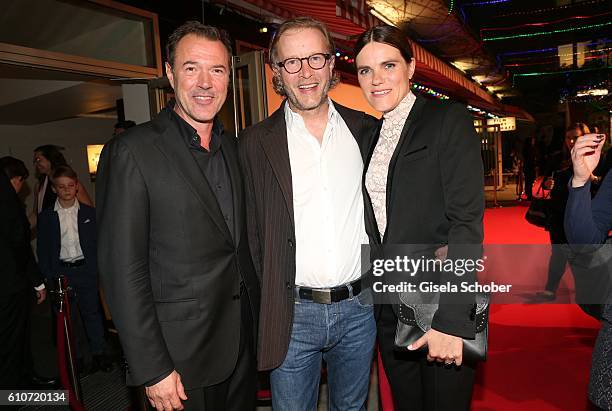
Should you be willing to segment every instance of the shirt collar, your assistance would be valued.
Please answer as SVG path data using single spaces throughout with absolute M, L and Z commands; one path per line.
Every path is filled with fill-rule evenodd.
M 60 205 L 59 198 L 55 201 L 54 211 L 58 212 L 59 211 L 68 212 L 77 211 L 81 208 L 80 207 L 79 201 L 75 198 L 74 203 L 72 206 L 65 208 Z
M 302 116 L 298 113 L 294 112 L 290 107 L 288 101 L 284 105 L 285 120 L 288 128 L 290 128 L 297 125 L 301 125 L 305 127 L 304 122 Z M 332 100 L 328 97 L 328 123 L 333 125 L 333 122 L 339 114 L 336 109 L 334 105 Z
M 416 100 L 416 96 L 409 90 L 407 94 L 398 105 L 397 107 L 383 115 L 383 119 L 391 121 L 403 118 L 407 118 L 413 105 Z
M 174 109 L 176 102 L 175 100 L 171 100 L 166 107 L 170 117 L 177 125 L 181 136 L 190 147 L 204 150 L 201 146 L 201 139 L 197 132 L 198 131 L 194 128 L 175 112 Z M 224 128 L 222 123 L 216 116 L 213 121 L 213 125 L 210 144 L 209 145 L 209 152 L 214 153 L 221 148 L 221 139 L 224 132 Z

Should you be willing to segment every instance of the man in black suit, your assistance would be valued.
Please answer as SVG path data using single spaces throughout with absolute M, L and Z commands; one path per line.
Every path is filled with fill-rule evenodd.
M 21 388 L 26 381 L 29 364 L 29 349 L 28 328 L 30 300 L 36 291 L 38 305 L 46 299 L 46 290 L 35 261 L 30 244 L 30 229 L 23 205 L 17 195 L 28 175 L 28 171 L 23 162 L 8 156 L 0 159 L 0 274 L 3 283 L 0 289 L 0 358 L 0 389 L 12 389 Z
M 231 47 L 226 34 L 215 28 L 196 22 L 188 22 L 176 30 L 168 39 L 166 73 L 177 97 L 152 121 L 129 129 L 106 145 L 101 156 L 97 184 L 97 199 L 99 228 L 98 251 L 101 280 L 128 364 L 127 381 L 129 385 L 145 385 L 149 401 L 156 409 L 246 410 L 255 408 L 255 366 L 254 341 L 259 303 L 259 285 L 250 257 L 245 226 L 245 207 L 235 139 L 223 133 L 223 126 L 216 116 L 226 99 L 230 77 Z

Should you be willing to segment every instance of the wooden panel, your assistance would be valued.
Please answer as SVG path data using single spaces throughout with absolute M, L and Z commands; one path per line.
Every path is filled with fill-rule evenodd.
M 130 65 L 95 59 L 36 49 L 4 43 L 0 43 L 0 63 L 18 64 L 32 67 L 45 68 L 63 71 L 67 71 L 84 74 L 92 74 L 109 78 L 119 77 L 136 78 L 149 78 L 158 77 L 161 72 L 161 68 L 152 68 Z

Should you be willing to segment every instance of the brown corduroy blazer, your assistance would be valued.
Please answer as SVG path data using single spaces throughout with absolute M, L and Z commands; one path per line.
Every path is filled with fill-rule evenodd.
M 283 362 L 287 352 L 292 328 L 296 262 L 292 180 L 284 112 L 285 101 L 278 110 L 265 120 L 242 131 L 239 136 L 239 154 L 245 182 L 249 242 L 256 271 L 260 279 L 262 288 L 258 345 L 258 369 L 265 370 L 276 368 Z M 344 107 L 334 102 L 334 106 L 344 120 L 358 144 L 365 164 L 367 142 L 371 134 L 376 132 L 378 121 L 370 115 Z M 371 236 L 376 227 L 371 207 L 366 206 L 365 219 L 367 233 Z

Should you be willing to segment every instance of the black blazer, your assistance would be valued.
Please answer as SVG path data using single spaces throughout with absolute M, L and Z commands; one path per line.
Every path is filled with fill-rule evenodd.
M 57 212 L 52 208 L 44 210 L 39 214 L 37 228 L 37 251 L 40 269 L 45 279 L 52 280 L 56 278 L 61 274 L 63 269 L 60 263 L 61 235 L 59 217 Z M 97 280 L 97 268 L 96 231 L 95 208 L 83 204 L 79 204 L 79 210 L 77 219 L 80 245 L 86 262 L 85 266 L 88 270 L 88 279 L 92 281 Z
M 484 178 L 479 139 L 475 132 L 471 116 L 463 105 L 449 101 L 429 100 L 418 96 L 403 128 L 399 141 L 390 161 L 387 182 L 387 227 L 382 244 L 440 245 L 449 244 L 448 258 L 480 258 L 483 235 L 484 195 Z M 452 305 L 441 305 L 433 320 L 432 327 L 442 332 L 467 338 L 474 338 L 474 325 L 471 316 L 472 304 L 456 304 L 456 299 Z M 368 166 L 379 135 L 375 133 L 369 142 Z M 453 273 L 446 278 L 440 278 L 442 282 L 457 281 Z M 462 281 L 474 281 L 474 272 L 463 277 Z M 371 212 L 371 203 L 366 205 L 366 213 Z M 377 232 L 374 240 L 380 244 L 381 240 Z M 470 247 L 452 247 L 456 244 Z M 447 302 L 442 295 L 441 303 Z
M 30 240 L 30 226 L 25 212 L 25 208 L 3 170 L 0 170 L 0 278 L 2 282 L 0 289 L 0 298 L 13 296 L 28 290 L 33 294 L 33 287 L 38 286 L 43 282 L 31 249 Z
M 152 121 L 128 130 L 107 144 L 101 155 L 97 182 L 98 250 L 100 279 L 128 362 L 127 380 L 129 385 L 139 385 L 153 381 L 175 369 L 180 373 L 186 389 L 214 385 L 228 378 L 236 365 L 240 336 L 240 280 L 244 281 L 251 303 L 256 328 L 259 302 L 259 284 L 254 272 L 247 242 L 243 188 L 238 164 L 235 138 L 226 135 L 222 137 L 222 147 L 232 184 L 236 231 L 235 238 L 231 235 L 212 190 L 197 164 L 171 116 L 170 108 L 166 108 Z
M 241 132 L 239 136 L 239 149 L 246 185 L 249 240 L 256 269 L 261 279 L 262 287 L 262 299 L 260 319 L 258 350 L 258 366 L 262 371 L 278 367 L 286 356 L 292 328 L 296 262 L 294 217 L 291 170 L 287 140 L 287 133 L 284 112 L 284 104 L 265 120 Z M 355 111 L 334 103 L 336 109 L 343 119 L 357 142 L 365 162 L 365 158 L 368 139 L 376 128 L 376 119 L 362 112 Z M 366 219 L 366 229 L 370 234 L 375 224 Z

